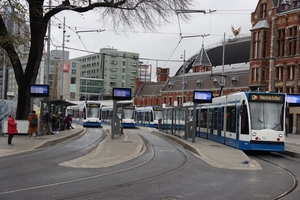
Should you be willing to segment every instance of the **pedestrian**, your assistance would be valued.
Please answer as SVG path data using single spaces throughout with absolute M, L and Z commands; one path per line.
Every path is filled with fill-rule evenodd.
M 36 134 L 37 139 L 39 137 L 38 134 L 38 116 L 37 116 L 35 111 L 33 110 L 32 110 L 29 115 L 28 118 L 28 131 L 27 131 L 29 135 L 29 137 L 32 137 L 35 132 Z
M 47 111 L 43 117 L 43 121 L 46 125 L 46 134 L 51 134 L 51 123 L 52 111 L 49 111 L 48 113 Z
M 60 133 L 58 132 L 59 120 L 58 114 L 56 111 L 52 116 L 51 120 L 52 126 L 52 134 Z
M 14 118 L 12 113 L 10 116 L 9 114 L 8 123 L 8 131 L 7 129 L 8 137 L 8 145 L 12 146 L 13 145 L 12 143 L 12 139 L 14 135 L 18 133 L 17 127 L 17 123 L 16 123 Z
M 66 125 L 66 129 L 69 130 L 70 130 L 70 128 L 74 129 L 72 126 L 72 118 L 71 114 L 68 114 L 68 115 L 65 120 Z

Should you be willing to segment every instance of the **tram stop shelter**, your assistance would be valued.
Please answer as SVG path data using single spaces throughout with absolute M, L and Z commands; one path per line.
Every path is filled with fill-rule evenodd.
M 71 102 L 65 100 L 61 100 L 57 99 L 59 100 L 42 100 L 41 103 L 40 115 L 40 119 L 43 119 L 43 117 L 47 112 L 52 111 L 52 113 L 58 112 L 60 118 L 61 117 L 62 119 L 66 119 L 65 118 L 68 113 L 66 113 L 66 109 L 69 105 L 70 106 L 78 105 Z M 61 127 L 61 125 L 60 125 L 60 129 L 64 130 L 64 127 Z

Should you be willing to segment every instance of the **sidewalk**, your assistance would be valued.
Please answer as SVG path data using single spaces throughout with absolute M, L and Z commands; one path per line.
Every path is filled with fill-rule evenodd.
M 107 137 L 90 153 L 82 157 L 66 162 L 59 164 L 63 166 L 85 168 L 92 168 L 107 167 L 131 160 L 142 154 L 145 150 L 145 146 L 144 142 L 134 129 L 124 129 L 124 133 L 118 138 L 112 140 L 110 134 L 110 126 L 106 125 L 103 125 L 103 130 L 107 131 Z M 249 159 L 249 158 L 244 152 L 212 141 L 197 137 L 195 143 L 190 142 L 178 137 L 158 131 L 157 129 L 145 127 L 138 127 L 144 131 L 149 132 L 158 136 L 170 139 L 181 145 L 192 152 L 201 159 L 210 165 L 216 167 L 229 169 L 248 170 L 256 170 L 261 169 L 261 166 L 255 161 Z M 62 131 L 58 134 L 52 135 L 45 135 L 38 138 L 30 138 L 24 135 L 18 135 L 14 136 L 13 141 L 14 146 L 7 146 L 7 136 L 0 135 L 0 157 L 19 153 L 47 146 L 54 145 L 65 140 L 75 137 L 83 133 L 85 129 L 80 125 L 76 125 L 74 129 Z M 289 134 L 286 140 L 286 151 L 284 154 L 295 157 L 300 158 L 300 135 Z
M 70 139 L 79 135 L 84 132 L 84 128 L 80 125 L 76 125 L 74 129 L 67 130 L 61 131 L 57 134 L 51 135 L 43 135 L 38 138 L 34 137 L 31 138 L 26 135 L 15 135 L 12 140 L 13 146 L 9 146 L 7 143 L 8 137 L 7 135 L 0 135 L 0 157 L 15 154 L 24 152 L 43 147 L 54 145 L 63 141 Z

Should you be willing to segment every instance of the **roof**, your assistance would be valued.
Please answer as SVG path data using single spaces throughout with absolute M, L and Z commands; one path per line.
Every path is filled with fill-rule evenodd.
M 251 39 L 248 35 L 248 37 L 234 38 L 226 41 L 224 59 L 224 65 L 228 65 L 240 63 L 246 63 L 250 61 L 250 49 Z M 178 70 L 175 75 L 176 76 L 182 74 L 183 70 L 182 69 L 184 67 L 186 75 L 192 68 L 192 66 L 195 66 L 200 63 L 196 63 L 197 59 L 197 58 L 201 59 L 205 62 L 206 67 L 209 60 L 211 64 L 211 66 L 218 66 L 222 65 L 223 59 L 222 61 L 223 53 L 223 45 L 222 45 L 206 50 L 205 56 L 202 51 L 190 57 Z M 203 62 L 199 64 L 204 64 Z
M 160 96 L 161 94 L 161 90 L 163 87 L 165 83 L 165 82 L 161 83 L 146 83 L 142 85 L 139 91 L 136 95 L 137 96 Z
M 199 53 L 192 66 L 206 66 L 211 67 L 212 65 L 208 56 L 205 50 L 203 44 L 202 47 Z
M 68 101 L 62 100 L 52 100 L 48 101 L 42 101 L 46 103 L 48 102 L 53 105 L 58 106 L 67 106 L 65 107 L 70 106 L 78 105 L 76 104 Z

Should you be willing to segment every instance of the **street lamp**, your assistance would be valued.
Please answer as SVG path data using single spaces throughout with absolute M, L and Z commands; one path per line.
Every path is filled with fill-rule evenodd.
M 69 40 L 66 40 L 66 36 L 68 38 L 71 36 L 69 35 L 65 35 L 66 30 L 65 29 L 65 18 L 64 16 L 63 25 L 63 37 L 62 52 L 62 60 L 61 75 L 61 82 L 60 95 L 60 99 L 63 100 L 63 94 L 64 78 L 64 62 L 65 60 L 64 56 L 65 42 L 69 42 Z M 59 28 L 61 28 L 60 25 Z
M 85 93 L 86 91 L 85 96 L 85 102 L 87 102 L 87 73 L 85 74 L 86 76 L 86 86 Z
M 180 57 L 184 59 L 183 60 L 182 72 L 183 70 L 182 75 L 182 101 L 181 105 L 183 106 L 184 100 L 184 93 L 185 81 L 184 77 L 185 71 L 185 66 L 184 68 L 185 62 L 185 49 L 184 52 L 183 57 Z

